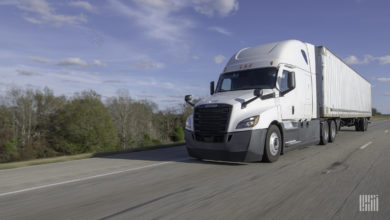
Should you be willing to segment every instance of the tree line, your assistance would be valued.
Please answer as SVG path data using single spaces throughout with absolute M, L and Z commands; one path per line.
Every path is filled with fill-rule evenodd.
M 100 152 L 132 149 L 137 147 L 170 143 L 184 140 L 184 129 L 186 117 L 191 113 L 191 108 L 183 104 L 179 108 L 160 111 L 155 103 L 147 100 L 135 100 L 125 91 L 119 91 L 117 96 L 108 98 L 103 101 L 101 96 L 93 90 L 76 93 L 71 97 L 54 95 L 52 90 L 46 88 L 42 90 L 22 89 L 12 89 L 0 98 L 0 162 L 5 162 L 83 153 L 90 152 Z

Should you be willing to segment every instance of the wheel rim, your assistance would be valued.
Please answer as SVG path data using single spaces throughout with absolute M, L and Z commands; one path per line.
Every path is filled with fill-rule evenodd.
M 270 137 L 269 146 L 271 155 L 276 156 L 278 152 L 280 146 L 280 142 L 279 137 L 275 132 L 273 132 Z

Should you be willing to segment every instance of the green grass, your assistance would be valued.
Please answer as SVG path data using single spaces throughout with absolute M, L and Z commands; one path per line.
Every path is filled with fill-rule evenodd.
M 65 156 L 53 157 L 49 158 L 35 159 L 26 161 L 22 161 L 5 163 L 0 163 L 0 169 L 8 169 L 22 167 L 30 166 L 35 165 L 51 163 L 62 162 L 66 161 L 82 159 L 89 158 L 93 157 L 93 153 L 87 153 L 83 154 L 73 155 Z
M 372 117 L 371 120 L 374 121 L 379 120 L 383 120 L 390 119 L 390 115 L 376 115 Z
M 7 169 L 23 167 L 44 164 L 60 162 L 90 158 L 95 157 L 109 156 L 110 155 L 121 154 L 133 152 L 150 150 L 155 149 L 165 148 L 178 146 L 183 145 L 186 143 L 184 142 L 177 142 L 179 143 L 174 143 L 161 145 L 149 146 L 138 147 L 130 149 L 123 150 L 117 151 L 104 152 L 94 153 L 87 153 L 74 155 L 54 157 L 49 158 L 35 159 L 26 161 L 22 161 L 5 163 L 0 163 L 0 170 L 3 169 Z

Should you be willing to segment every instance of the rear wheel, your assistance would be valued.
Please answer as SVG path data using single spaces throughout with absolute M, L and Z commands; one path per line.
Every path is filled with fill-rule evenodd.
M 360 119 L 356 119 L 355 126 L 355 130 L 358 131 L 362 131 L 362 129 L 363 125 L 362 127 L 363 121 L 362 123 L 363 120 L 359 118 Z
M 271 125 L 268 130 L 267 133 L 265 146 L 263 158 L 263 161 L 268 162 L 273 162 L 277 160 L 278 160 L 281 151 L 282 145 L 281 133 L 278 127 L 274 125 Z
M 327 121 L 329 122 L 329 140 L 330 144 L 332 141 L 333 143 L 336 137 L 336 132 L 337 128 L 336 124 L 334 120 Z
M 320 132 L 320 140 L 321 138 L 320 143 L 322 145 L 326 145 L 328 143 L 329 137 L 329 126 L 327 121 L 323 121 L 322 123 L 321 121 Z
M 364 127 L 363 131 L 367 131 L 368 127 L 368 119 L 364 118 Z

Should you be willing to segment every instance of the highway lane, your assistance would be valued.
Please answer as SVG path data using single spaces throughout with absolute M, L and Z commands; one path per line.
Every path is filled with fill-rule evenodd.
M 198 161 L 187 157 L 184 146 L 101 158 L 96 158 L 52 164 L 41 165 L 0 171 L 0 219 L 226 219 L 387 219 L 390 215 L 390 120 L 373 122 L 366 133 L 356 132 L 351 129 L 344 129 L 337 135 L 336 142 L 324 146 L 316 145 L 288 152 L 275 163 L 256 163 L 240 164 Z M 359 212 L 359 198 L 360 194 L 374 194 L 379 196 L 379 212 Z

